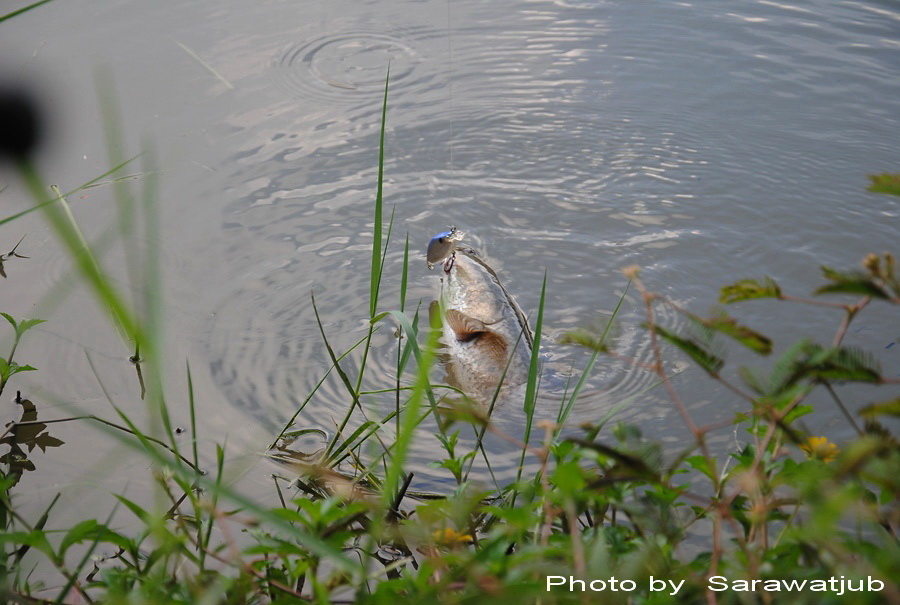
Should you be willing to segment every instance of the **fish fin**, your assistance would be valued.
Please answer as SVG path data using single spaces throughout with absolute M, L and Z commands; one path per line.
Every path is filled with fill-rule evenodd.
M 455 309 L 450 309 L 445 312 L 445 317 L 447 324 L 454 333 L 457 339 L 462 342 L 468 342 L 485 333 L 486 329 L 484 322 L 469 316 Z
M 508 349 L 506 340 L 499 335 L 492 332 L 487 331 L 479 341 L 479 346 L 484 347 L 488 354 L 493 357 L 500 368 L 505 367 L 508 359 Z

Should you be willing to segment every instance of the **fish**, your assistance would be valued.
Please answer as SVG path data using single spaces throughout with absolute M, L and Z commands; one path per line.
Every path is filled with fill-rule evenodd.
M 514 390 L 527 382 L 533 341 L 533 335 L 525 315 L 513 297 L 503 285 L 496 273 L 475 250 L 459 243 L 466 234 L 453 227 L 449 231 L 438 234 L 432 238 L 427 247 L 426 258 L 429 269 L 440 263 L 442 276 L 440 300 L 431 307 L 440 317 L 448 383 L 462 391 L 471 399 L 484 404 L 507 399 Z

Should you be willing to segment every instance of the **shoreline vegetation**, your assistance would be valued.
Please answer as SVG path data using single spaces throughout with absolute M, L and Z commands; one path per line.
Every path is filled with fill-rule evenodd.
M 384 219 L 383 179 L 388 93 L 386 80 L 379 141 L 367 334 L 347 351 L 334 351 L 311 295 L 329 367 L 322 369 L 322 382 L 333 372 L 346 389 L 347 411 L 324 449 L 314 456 L 291 450 L 292 441 L 322 429 L 295 424 L 303 406 L 272 441 L 271 455 L 283 461 L 297 491 L 291 499 L 278 488 L 280 505 L 270 509 L 225 483 L 225 450 L 217 445 L 211 472 L 201 471 L 193 386 L 187 366 L 187 393 L 166 393 L 162 360 L 159 270 L 154 252 L 126 246 L 133 289 L 148 294 L 136 303 L 107 277 L 58 188 L 50 191 L 32 163 L 28 145 L 4 149 L 79 273 L 135 354 L 131 358 L 152 422 L 139 426 L 111 397 L 109 418 L 90 416 L 37 420 L 39 406 L 19 392 L 22 420 L 6 426 L 0 441 L 9 451 L 0 458 L 1 592 L 6 603 L 351 603 L 442 602 L 584 603 L 589 592 L 550 586 L 552 578 L 599 587 L 607 603 L 843 603 L 847 597 L 828 587 L 868 587 L 853 593 L 853 603 L 899 603 L 900 449 L 889 424 L 900 414 L 899 378 L 882 373 L 873 355 L 843 343 L 853 321 L 872 304 L 900 306 L 900 281 L 892 254 L 868 255 L 859 270 L 822 269 L 825 284 L 809 297 L 799 297 L 769 278 L 740 280 L 721 289 L 720 303 L 730 305 L 753 299 L 770 299 L 759 304 L 828 306 L 841 313 L 837 326 L 806 326 L 806 333 L 826 334 L 826 343 L 803 340 L 788 345 L 766 370 L 739 369 L 740 382 L 731 381 L 716 341 L 728 339 L 763 358 L 772 355 L 774 341 L 720 310 L 707 317 L 695 314 L 647 288 L 636 266 L 625 269 L 644 306 L 653 355 L 650 366 L 694 440 L 670 460 L 634 426 L 604 422 L 561 433 L 573 403 L 600 355 L 616 355 L 607 324 L 602 330 L 577 329 L 562 340 L 592 351 L 581 377 L 560 403 L 556 422 L 532 423 L 540 371 L 538 354 L 532 356 L 523 408 L 527 419 L 523 440 L 503 435 L 521 450 L 518 480 L 489 490 L 467 480 L 476 457 L 488 458 L 480 444 L 486 432 L 500 433 L 484 408 L 449 403 L 448 388 L 432 382 L 438 335 L 406 300 L 410 243 L 406 237 L 396 309 L 381 290 L 386 255 L 394 235 L 394 214 Z M 153 467 L 146 479 L 155 486 L 157 507 L 111 495 L 144 529 L 126 533 L 106 519 L 87 519 L 67 528 L 55 524 L 54 500 L 40 516 L 17 507 L 16 484 L 44 448 L 63 445 L 50 434 L 56 422 L 89 422 L 103 430 L 99 437 L 141 453 Z M 136 194 L 120 176 L 137 158 L 126 159 L 113 111 L 106 111 L 111 170 L 81 187 L 110 179 L 117 202 L 116 234 L 121 242 L 156 241 L 156 172 L 152 152 L 140 153 L 144 180 Z M 745 411 L 732 420 L 743 445 L 722 457 L 708 447 L 707 435 L 724 427 L 703 425 L 664 372 L 663 360 L 680 354 L 729 391 Z M 440 464 L 454 476 L 456 488 L 445 494 L 410 493 L 409 444 L 426 418 L 435 423 L 443 450 Z M 376 395 L 392 398 L 394 410 L 380 418 L 367 406 L 366 362 L 375 330 L 397 328 L 396 388 Z M 18 344 L 40 320 L 3 316 L 10 325 L 1 337 L 0 390 L 8 398 L 18 373 L 40 368 L 40 360 L 19 360 Z M 816 413 L 813 392 L 837 408 L 857 437 L 840 444 L 805 430 L 803 417 Z M 841 397 L 846 383 L 883 385 L 884 399 L 861 408 Z M 168 411 L 173 404 L 190 408 L 190 447 L 177 438 Z M 662 306 L 687 319 L 689 328 L 677 331 L 657 321 Z M 35 557 L 61 579 L 44 585 L 31 579 Z M 872 182 L 879 192 L 897 194 L 897 175 L 879 175 Z M 545 282 L 535 321 L 536 352 L 540 344 Z M 463 430 L 477 436 L 475 447 L 464 451 L 459 440 Z M 21 240 L 1 262 L 22 262 Z M 344 358 L 357 348 L 362 362 L 352 371 Z M 522 474 L 526 459 L 540 463 L 537 474 Z M 788 602 L 771 586 L 793 586 Z M 230 538 L 236 531 L 249 535 L 249 547 Z M 114 107 L 114 96 L 106 86 L 106 108 Z M 696 536 L 707 542 L 698 553 Z M 4 225 L 25 213 L 0 219 Z

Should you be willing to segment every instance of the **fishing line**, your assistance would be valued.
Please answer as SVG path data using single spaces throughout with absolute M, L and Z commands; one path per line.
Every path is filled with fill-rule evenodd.
M 453 141 L 454 137 L 453 122 L 453 58 L 452 35 L 451 6 L 452 0 L 447 0 L 446 4 L 447 10 L 447 45 L 448 67 L 448 99 L 449 109 L 448 113 L 449 129 L 449 184 L 448 189 L 450 200 L 454 198 L 453 188 L 455 180 L 453 154 Z

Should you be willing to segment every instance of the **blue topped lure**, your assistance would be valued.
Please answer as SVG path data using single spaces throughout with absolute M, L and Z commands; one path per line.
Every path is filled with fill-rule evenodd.
M 454 256 L 456 249 L 456 242 L 461 241 L 466 234 L 452 225 L 450 230 L 438 234 L 431 239 L 428 245 L 426 255 L 427 263 L 429 269 L 433 269 L 434 265 L 450 258 Z

